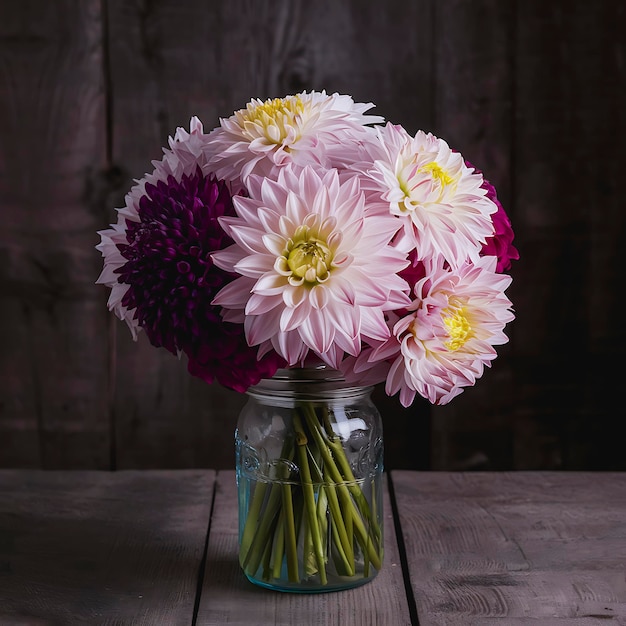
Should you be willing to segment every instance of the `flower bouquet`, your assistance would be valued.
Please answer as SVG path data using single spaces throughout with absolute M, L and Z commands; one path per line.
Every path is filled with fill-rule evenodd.
M 282 433 L 280 449 L 268 457 L 267 450 L 238 450 L 238 480 L 247 487 L 240 503 L 240 564 L 251 581 L 292 591 L 307 579 L 320 591 L 369 580 L 382 564 L 382 534 L 377 481 L 367 487 L 355 474 L 356 461 L 347 450 L 348 435 L 363 427 L 344 427 L 355 414 L 353 399 L 336 404 L 337 389 L 369 389 L 379 383 L 406 408 L 418 394 L 434 404 L 445 404 L 477 381 L 496 356 L 495 346 L 508 341 L 503 329 L 515 316 L 505 292 L 512 279 L 506 272 L 518 255 L 509 218 L 485 176 L 442 139 L 421 130 L 412 136 L 404 128 L 367 113 L 374 105 L 354 102 L 351 96 L 312 91 L 264 101 L 255 98 L 206 134 L 198 117 L 191 118 L 189 131 L 179 127 L 151 171 L 132 186 L 113 226 L 99 233 L 104 266 L 98 282 L 111 288 L 108 307 L 128 325 L 134 338 L 143 330 L 152 344 L 186 359 L 189 374 L 240 392 L 265 397 L 259 387 L 279 377 L 306 371 L 329 371 L 335 383 L 321 402 L 311 390 L 291 395 L 285 411 L 272 402 L 255 408 L 265 416 L 255 430 L 266 433 L 278 422 Z M 243 480 L 247 470 L 255 472 L 256 481 Z

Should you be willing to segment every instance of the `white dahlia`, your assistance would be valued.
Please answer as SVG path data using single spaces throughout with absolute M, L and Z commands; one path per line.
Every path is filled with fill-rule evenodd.
M 208 149 L 210 166 L 219 178 L 246 184 L 248 177 L 253 174 L 275 178 L 278 169 L 292 163 L 300 166 L 311 165 L 321 165 L 325 167 L 338 167 L 353 160 L 352 155 L 361 140 L 374 133 L 365 125 L 382 123 L 383 117 L 364 114 L 375 105 L 371 103 L 355 103 L 351 96 L 311 91 L 268 100 L 252 99 L 245 108 L 234 112 L 230 117 L 220 119 L 220 125 L 210 134 Z
M 415 246 L 420 260 L 443 255 L 450 265 L 457 266 L 468 260 L 477 261 L 486 239 L 495 233 L 491 215 L 497 211 L 497 206 L 487 195 L 482 175 L 467 167 L 461 154 L 451 150 L 447 143 L 431 134 L 419 130 L 413 138 L 402 126 L 389 124 L 376 128 L 379 141 L 363 143 L 367 156 L 360 166 L 369 181 L 364 182 L 364 188 L 378 196 L 382 210 L 387 210 L 402 221 L 403 230 L 397 244 L 407 251 Z

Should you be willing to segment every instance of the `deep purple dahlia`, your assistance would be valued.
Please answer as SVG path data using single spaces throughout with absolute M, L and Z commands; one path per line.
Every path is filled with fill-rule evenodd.
M 238 392 L 245 392 L 249 386 L 257 384 L 262 378 L 271 378 L 280 367 L 286 367 L 287 362 L 274 351 L 269 352 L 259 359 L 256 349 L 251 349 L 247 344 L 243 330 L 240 325 L 225 322 L 219 335 L 214 337 L 211 343 L 205 342 L 200 344 L 193 354 L 189 354 L 188 369 L 189 373 L 208 382 L 216 380 L 221 384 Z
M 134 316 L 154 346 L 163 347 L 174 354 L 184 352 L 189 358 L 188 371 L 208 382 L 216 379 L 227 386 L 241 390 L 267 374 L 271 358 L 257 363 L 257 348 L 250 348 L 245 341 L 243 325 L 225 323 L 221 318 L 221 307 L 210 305 L 216 293 L 235 277 L 214 265 L 210 254 L 234 243 L 217 222 L 220 216 L 235 216 L 229 185 L 212 175 L 204 176 L 199 168 L 193 176 L 183 175 L 179 183 L 172 175 L 165 181 L 145 185 L 145 194 L 140 201 L 138 210 L 139 222 L 127 221 L 126 244 L 119 244 L 118 248 L 126 263 L 116 270 L 119 282 L 130 285 L 121 303 L 129 309 L 135 309 Z M 225 378 L 221 370 L 232 372 L 231 378 Z

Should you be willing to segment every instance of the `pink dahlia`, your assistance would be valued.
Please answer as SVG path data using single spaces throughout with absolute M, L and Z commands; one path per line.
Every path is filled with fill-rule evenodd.
M 493 346 L 506 343 L 508 339 L 504 332 L 505 325 L 514 319 L 511 302 L 504 293 L 512 280 L 510 276 L 496 272 L 496 257 L 486 256 L 474 264 L 467 263 L 456 269 L 447 268 L 441 257 L 437 262 L 427 264 L 427 275 L 415 285 L 415 298 L 410 312 L 395 323 L 392 337 L 372 352 L 370 360 L 373 366 L 377 361 L 392 361 L 385 387 L 388 395 L 400 394 L 400 401 L 403 406 L 410 406 L 417 392 L 433 404 L 445 404 L 462 392 L 464 387 L 473 385 L 497 354 Z
M 365 204 L 357 176 L 340 182 L 336 169 L 319 172 L 309 166 L 300 171 L 286 166 L 279 173 L 276 181 L 253 176 L 249 180 L 249 197 L 233 198 L 238 217 L 219 220 L 235 242 L 233 246 L 212 255 L 217 265 L 241 276 L 221 289 L 213 302 L 231 311 L 224 318 L 245 322 L 246 336 L 251 346 L 267 343 L 291 365 L 298 365 L 312 351 L 332 367 L 337 367 L 345 353 L 357 356 L 364 340 L 385 340 L 390 332 L 383 313 L 409 304 L 407 283 L 396 274 L 407 265 L 406 255 L 389 245 L 400 224 L 391 215 L 365 216 Z

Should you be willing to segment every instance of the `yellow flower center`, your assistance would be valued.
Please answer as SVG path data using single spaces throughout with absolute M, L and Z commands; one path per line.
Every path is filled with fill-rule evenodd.
M 463 308 L 453 310 L 447 309 L 444 313 L 446 314 L 443 320 L 448 331 L 449 339 L 444 345 L 451 351 L 455 351 L 462 347 L 472 336 L 472 330 Z
M 334 256 L 333 252 L 325 240 L 319 238 L 319 230 L 308 225 L 301 225 L 296 230 L 293 237 L 287 240 L 283 255 L 276 260 L 275 269 L 282 275 L 286 277 L 292 286 L 300 286 L 311 287 L 329 280 Z
M 240 111 L 239 123 L 243 130 L 247 132 L 250 138 L 255 138 L 262 134 L 269 143 L 280 144 L 291 134 L 292 138 L 298 126 L 298 118 L 304 111 L 304 103 L 299 96 L 288 96 L 283 98 L 268 99 L 260 104 L 249 103 L 245 111 Z
M 397 215 L 402 215 L 413 211 L 419 208 L 420 202 L 412 197 L 412 189 L 409 177 L 413 176 L 412 169 L 414 161 L 402 170 L 397 176 L 398 185 L 405 198 L 397 204 Z M 454 178 L 447 173 L 437 162 L 433 161 L 420 167 L 417 171 L 422 174 L 429 174 L 435 181 L 439 181 L 440 186 L 438 191 L 440 199 L 446 186 L 454 183 Z
M 454 180 L 446 171 L 442 169 L 440 165 L 433 161 L 421 167 L 419 171 L 423 173 L 430 173 L 433 178 L 439 180 L 441 185 L 444 186 L 451 184 Z

